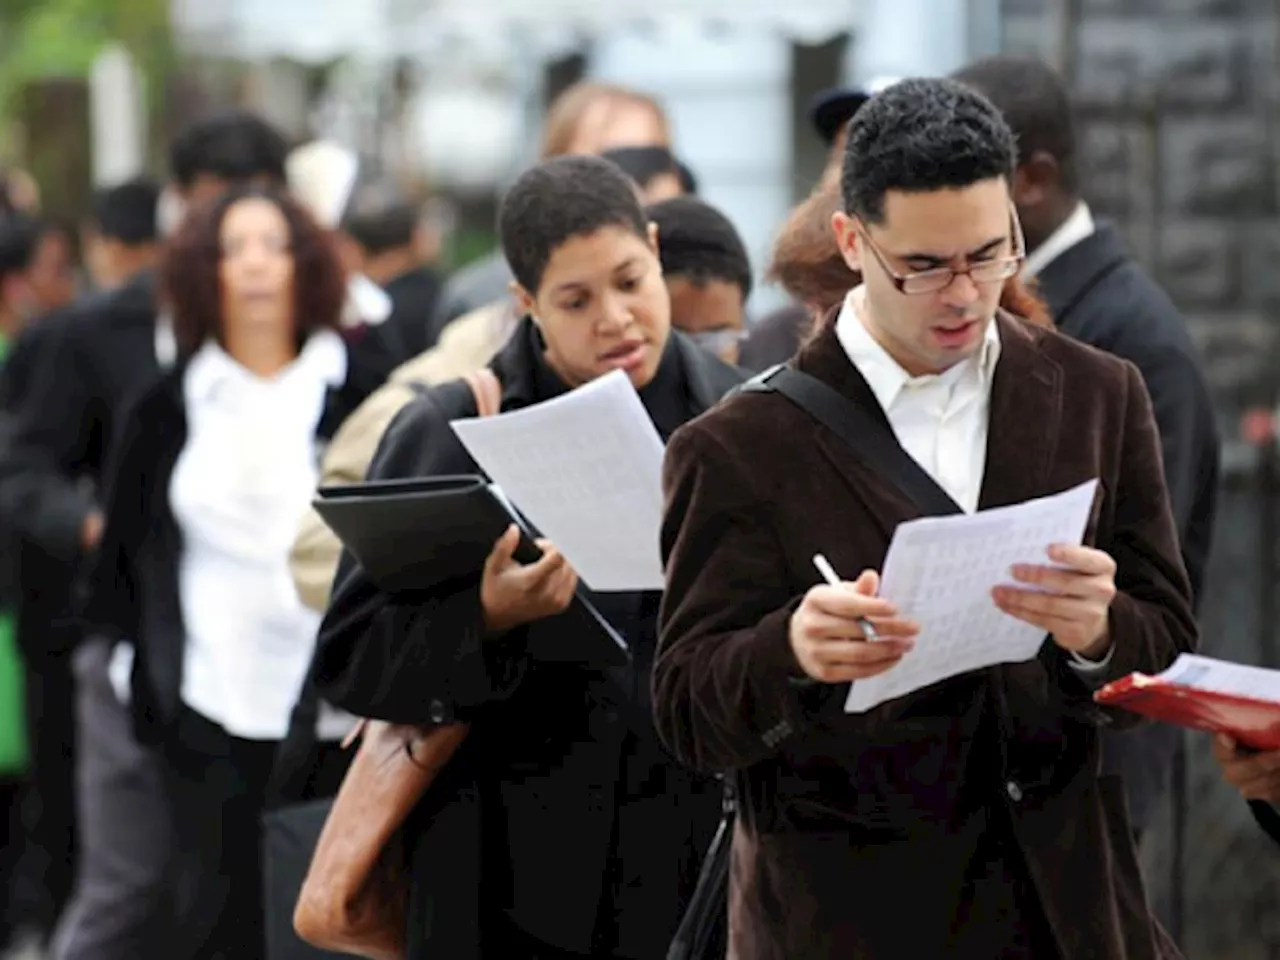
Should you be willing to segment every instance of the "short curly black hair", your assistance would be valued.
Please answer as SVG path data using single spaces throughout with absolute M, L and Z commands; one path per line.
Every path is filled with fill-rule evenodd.
M 1012 181 L 1017 155 L 1016 139 L 997 108 L 976 90 L 957 81 L 943 78 L 901 80 L 873 97 L 855 114 L 849 125 L 841 181 L 844 210 L 874 224 L 883 222 L 885 197 L 889 191 L 916 193 L 961 188 L 1000 176 Z
M 521 175 L 503 198 L 498 215 L 498 228 L 502 251 L 516 280 L 531 294 L 537 291 L 550 258 L 559 247 L 571 238 L 589 235 L 603 228 L 614 226 L 629 230 L 643 238 L 647 236 L 647 221 L 631 180 L 613 163 L 597 157 L 581 156 L 561 156 L 540 163 Z
M 682 196 L 649 205 L 646 209 L 648 219 L 657 225 L 659 254 L 665 278 L 685 277 L 697 284 L 720 280 L 737 285 L 745 298 L 750 295 L 752 284 L 750 261 L 743 241 L 731 221 L 716 208 L 694 197 Z

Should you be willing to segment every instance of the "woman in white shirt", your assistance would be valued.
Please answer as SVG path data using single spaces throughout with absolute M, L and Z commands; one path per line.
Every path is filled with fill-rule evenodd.
M 287 565 L 290 545 L 316 485 L 320 443 L 365 394 L 338 326 L 345 293 L 342 269 L 328 237 L 294 201 L 280 193 L 253 188 L 232 193 L 188 219 L 166 253 L 163 282 L 182 363 L 140 397 L 123 429 L 108 499 L 107 526 L 86 609 L 91 623 L 138 642 L 133 701 L 139 736 L 162 752 L 186 909 L 179 955 L 196 960 L 252 960 L 263 955 L 260 822 L 271 766 L 313 653 L 319 616 L 298 600 Z M 320 718 L 321 742 L 342 736 L 338 717 Z

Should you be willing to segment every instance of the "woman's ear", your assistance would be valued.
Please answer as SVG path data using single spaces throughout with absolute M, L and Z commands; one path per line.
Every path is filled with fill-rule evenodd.
M 518 282 L 513 280 L 508 284 L 508 289 L 518 308 L 519 314 L 533 316 L 535 312 L 535 304 L 534 297 Z
M 650 221 L 647 228 L 648 245 L 654 254 L 658 256 L 659 250 L 659 227 L 657 223 Z

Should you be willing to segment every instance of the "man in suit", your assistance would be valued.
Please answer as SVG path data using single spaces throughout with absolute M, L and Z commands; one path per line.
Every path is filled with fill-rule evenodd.
M 1024 248 L 1012 201 L 1015 137 L 991 102 L 955 80 L 902 81 L 872 98 L 851 121 L 835 232 L 850 267 L 864 278 L 795 359 L 797 369 L 830 389 L 840 410 L 864 413 L 899 458 L 867 457 L 865 444 L 825 426 L 764 382 L 727 400 L 671 438 L 664 471 L 667 510 L 661 539 L 668 573 L 654 686 L 655 725 L 670 750 L 695 769 L 735 773 L 739 806 L 730 884 L 730 954 L 739 960 L 833 960 L 838 957 L 1156 958 L 1180 956 L 1148 911 L 1118 778 L 1098 774 L 1098 726 L 1134 721 L 1093 705 L 1092 690 L 1135 670 L 1160 671 L 1197 641 L 1188 587 L 1164 484 L 1149 398 L 1134 366 L 997 310 L 1002 287 L 1020 268 Z M 1008 505 L 1100 480 L 1082 546 L 1049 544 L 1043 562 L 1016 566 L 983 602 L 1047 635 L 1036 657 L 955 676 L 860 713 L 844 712 L 849 686 L 909 659 L 920 626 L 876 593 L 893 528 L 923 512 L 886 471 L 891 461 L 952 512 Z M 854 581 L 824 585 L 811 559 L 821 552 Z
M 439 297 L 442 284 L 438 273 L 428 266 L 422 253 L 427 243 L 419 209 L 388 185 L 374 184 L 357 189 L 343 217 L 341 235 L 360 271 L 386 292 L 393 309 L 380 328 L 398 365 L 428 349 L 428 321 Z
M 114 431 L 126 407 L 174 358 L 173 340 L 159 316 L 153 272 L 143 269 L 117 289 L 87 298 L 33 326 L 30 344 L 20 338 L 15 351 L 29 354 L 29 373 L 0 426 L 0 516 L 24 537 L 24 578 L 37 560 L 45 588 L 30 600 L 22 621 L 43 632 L 68 618 L 73 570 L 95 547 L 103 528 L 96 495 L 109 461 Z M 170 953 L 164 930 L 170 845 L 158 774 L 151 756 L 133 740 L 126 703 L 130 648 L 89 639 L 76 653 L 77 797 L 83 840 L 76 894 L 63 915 L 52 951 L 54 958 L 116 959 Z M 200 205 L 237 182 L 283 183 L 287 144 L 278 132 L 256 116 L 234 111 L 199 121 L 175 139 L 170 150 L 171 183 L 183 209 Z M 70 645 L 83 639 L 65 630 L 46 637 L 44 654 L 66 671 Z
M 1040 60 L 998 56 L 976 62 L 954 75 L 986 95 L 1002 112 L 1019 140 L 1019 159 L 1013 194 L 1029 249 L 1023 275 L 1035 278 L 1061 332 L 1134 363 L 1142 373 L 1160 431 L 1164 469 L 1184 560 L 1195 599 L 1200 596 L 1211 543 L 1217 491 L 1220 441 L 1200 358 L 1181 315 L 1163 291 L 1131 257 L 1114 226 L 1095 220 L 1079 192 L 1078 163 L 1068 91 L 1060 76 Z M 1104 742 L 1104 763 L 1125 778 L 1135 831 L 1145 831 L 1168 787 L 1172 761 L 1181 733 L 1173 726 L 1157 725 L 1107 736 Z

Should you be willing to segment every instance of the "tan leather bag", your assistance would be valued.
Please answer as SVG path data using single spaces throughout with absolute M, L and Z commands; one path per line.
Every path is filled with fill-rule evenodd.
M 293 915 L 294 928 L 301 939 L 319 948 L 377 960 L 405 960 L 409 879 L 401 833 L 404 823 L 469 732 L 465 723 L 424 728 L 363 719 L 347 738 L 347 745 L 358 736 L 361 741 L 324 824 Z M 475 396 L 480 417 L 498 413 L 502 389 L 495 375 L 487 367 L 465 377 Z

